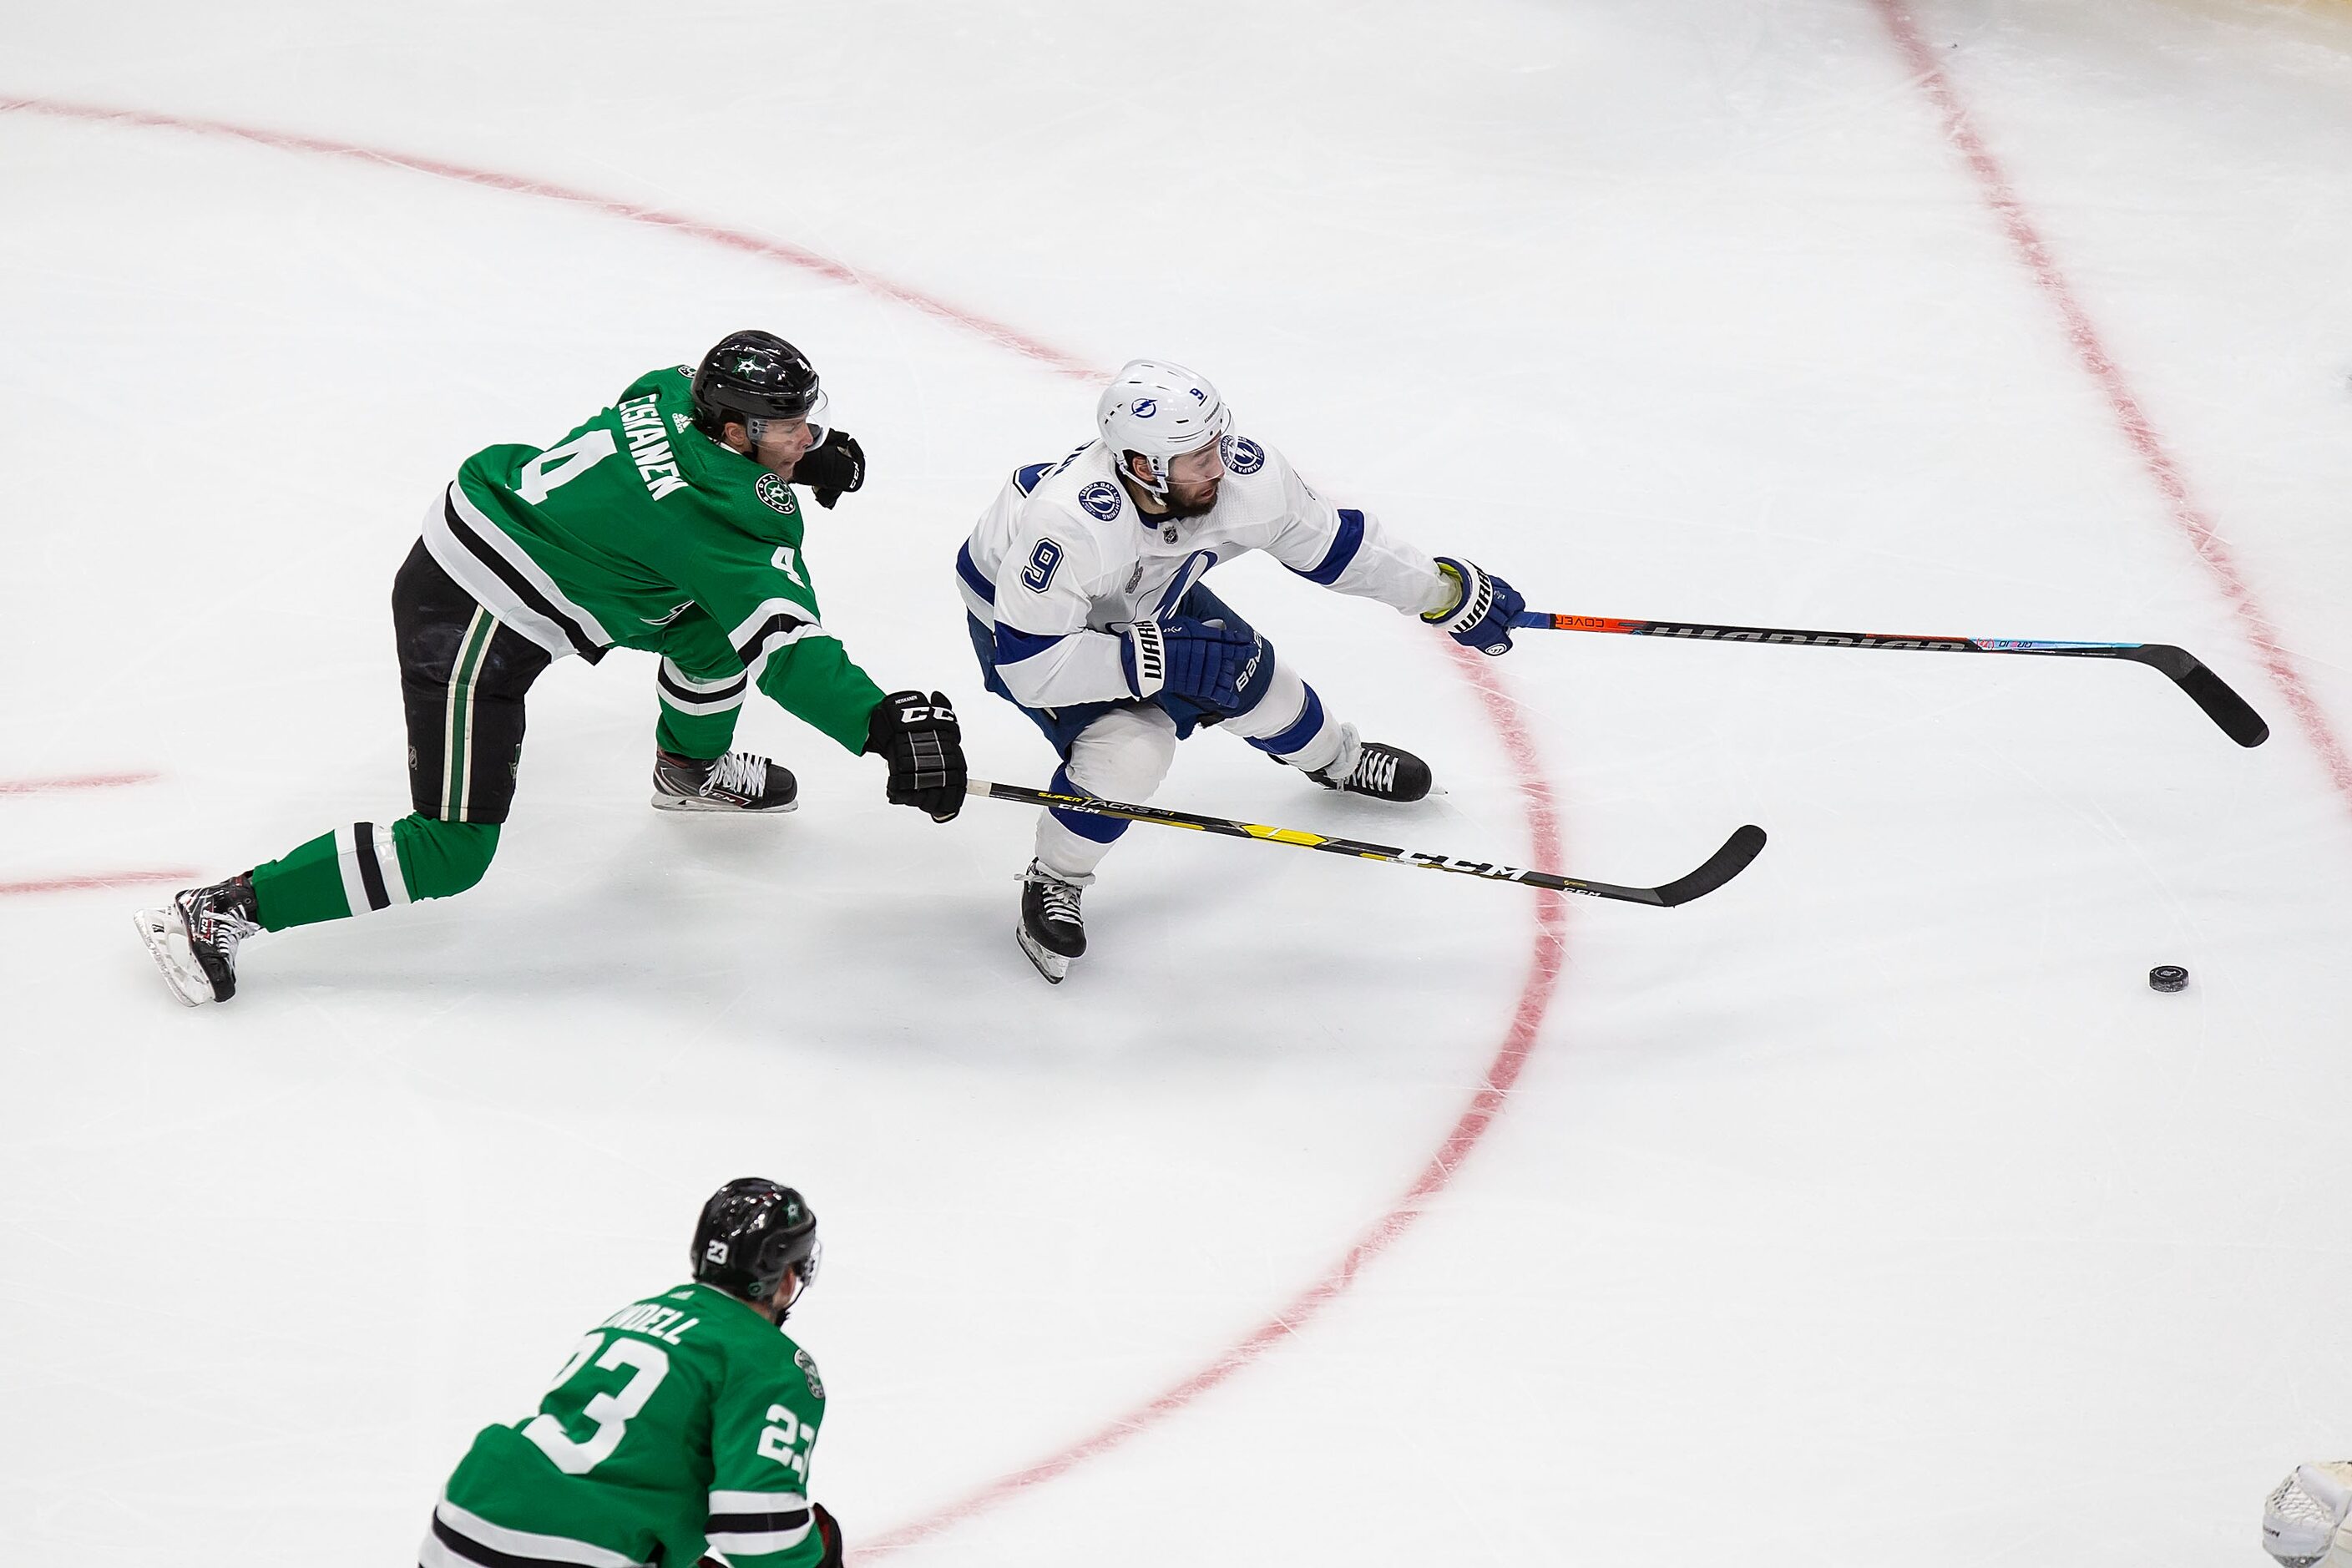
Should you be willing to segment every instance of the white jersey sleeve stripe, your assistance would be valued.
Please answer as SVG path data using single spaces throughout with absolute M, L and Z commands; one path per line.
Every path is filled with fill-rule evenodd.
M 709 1511 L 714 1516 L 740 1513 L 763 1513 L 807 1510 L 808 1504 L 805 1495 L 795 1492 L 714 1491 L 708 1493 Z
M 621 1552 L 570 1538 L 507 1529 L 454 1504 L 445 1495 L 435 1507 L 435 1529 L 425 1543 L 447 1548 L 446 1561 L 461 1568 L 476 1568 L 476 1564 L 500 1564 L 500 1556 L 527 1563 L 572 1565 L 576 1568 L 650 1568 L 646 1564 Z M 468 1545 L 488 1549 L 489 1556 L 467 1552 Z
M 570 599 L 522 548 L 464 494 L 462 484 L 453 481 L 425 516 L 423 535 L 428 552 L 450 577 L 498 616 L 558 658 L 574 651 L 594 661 L 614 640 L 591 614 Z

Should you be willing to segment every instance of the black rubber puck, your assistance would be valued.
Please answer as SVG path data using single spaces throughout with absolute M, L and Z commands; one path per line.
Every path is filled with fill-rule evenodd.
M 2167 964 L 2154 967 L 2148 972 L 2147 983 L 2151 989 L 2163 993 L 2178 993 L 2185 989 L 2189 975 L 2183 966 Z

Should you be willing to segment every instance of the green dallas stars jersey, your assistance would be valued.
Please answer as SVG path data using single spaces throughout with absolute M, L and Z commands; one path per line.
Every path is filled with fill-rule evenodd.
M 624 1308 L 580 1342 L 532 1416 L 483 1429 L 448 1482 L 418 1558 L 422 1568 L 691 1568 L 707 1548 L 720 1551 L 736 1568 L 813 1568 L 824 1553 L 807 1500 L 807 1469 L 826 1400 L 814 1360 L 748 1304 L 709 1286 L 690 1284 Z
M 639 377 L 617 400 L 552 447 L 494 446 L 472 456 L 425 519 L 425 544 L 438 564 L 497 616 L 558 658 L 575 652 L 593 663 L 612 645 L 660 652 L 695 680 L 689 700 L 751 669 L 763 692 L 856 753 L 865 747 L 868 718 L 884 693 L 824 629 L 802 547 L 804 522 L 793 486 L 751 460 L 692 427 L 691 367 L 669 367 Z

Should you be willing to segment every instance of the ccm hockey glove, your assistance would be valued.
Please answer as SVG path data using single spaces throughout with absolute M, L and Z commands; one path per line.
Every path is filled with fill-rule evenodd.
M 866 458 L 861 447 L 849 434 L 837 429 L 829 431 L 823 442 L 805 452 L 794 467 L 792 481 L 811 488 L 814 500 L 826 510 L 832 510 L 844 493 L 860 490 L 866 473 Z
M 960 741 L 960 722 L 946 695 L 908 689 L 887 695 L 871 713 L 865 753 L 883 755 L 888 764 L 887 798 L 891 804 L 915 806 L 941 823 L 956 817 L 966 795 L 967 769 Z
M 1423 620 L 1437 626 L 1458 643 L 1490 656 L 1499 656 L 1511 650 L 1511 623 L 1525 608 L 1525 598 L 1508 584 L 1469 563 L 1439 556 L 1434 560 L 1439 572 L 1458 590 L 1457 596 L 1445 609 L 1423 614 Z
M 1263 641 L 1217 622 L 1176 616 L 1165 621 L 1136 622 L 1126 628 L 1121 647 L 1123 670 L 1130 688 L 1139 699 L 1162 693 L 1181 697 L 1222 714 L 1238 711 L 1250 698 L 1263 656 Z

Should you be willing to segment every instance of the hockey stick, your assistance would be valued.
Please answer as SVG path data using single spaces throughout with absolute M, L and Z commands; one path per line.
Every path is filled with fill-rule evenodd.
M 2200 661 L 2179 647 L 2161 644 L 2045 641 L 1933 636 L 1908 636 L 1768 628 L 1526 612 L 1513 618 L 1514 628 L 1561 630 L 1729 642 L 2122 659 L 2153 668 L 2174 682 L 2236 743 L 2250 748 L 2262 744 L 2270 735 L 2266 722 L 2238 693 Z
M 1766 842 L 1765 831 L 1755 826 L 1741 826 L 1702 866 L 1685 876 L 1658 887 L 1630 887 L 1396 848 L 1308 832 L 973 779 L 966 784 L 971 795 L 1297 847 L 1556 890 L 1663 907 L 1682 905 L 1722 887 L 1752 862 Z

